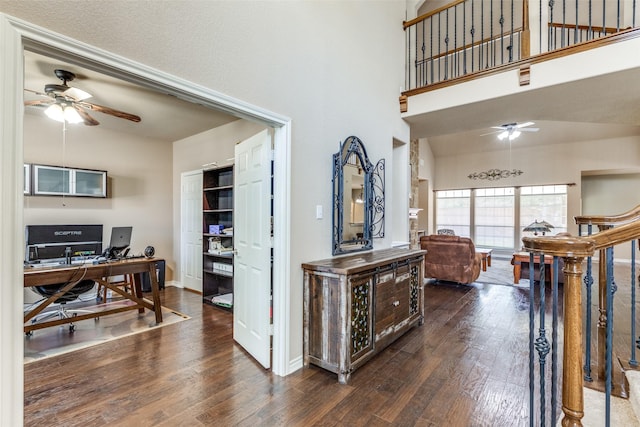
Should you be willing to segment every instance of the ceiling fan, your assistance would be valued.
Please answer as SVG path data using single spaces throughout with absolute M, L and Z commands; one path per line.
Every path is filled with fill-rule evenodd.
M 46 84 L 44 88 L 44 93 L 26 88 L 25 91 L 41 96 L 47 97 L 47 99 L 25 101 L 25 106 L 47 107 L 44 114 L 53 119 L 62 122 L 66 121 L 72 123 L 77 123 L 84 122 L 85 125 L 92 126 L 98 125 L 100 123 L 85 110 L 99 112 L 135 122 L 140 122 L 141 118 L 139 116 L 85 101 L 85 100 L 93 96 L 92 95 L 80 89 L 68 86 L 67 82 L 73 81 L 77 76 L 73 73 L 67 70 L 57 69 L 53 71 L 63 84 Z
M 514 122 L 515 123 L 509 123 L 498 126 L 492 126 L 491 129 L 497 129 L 499 130 L 480 135 L 482 136 L 491 134 L 498 133 L 497 137 L 501 140 L 507 139 L 512 140 L 520 136 L 521 132 L 537 132 L 540 128 L 536 128 L 528 127 L 534 124 L 534 122 L 527 122 L 519 124 Z

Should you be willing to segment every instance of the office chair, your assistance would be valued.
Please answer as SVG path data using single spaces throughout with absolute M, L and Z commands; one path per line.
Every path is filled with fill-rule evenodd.
M 47 311 L 38 315 L 31 320 L 32 324 L 44 320 L 54 317 L 61 319 L 65 319 L 72 318 L 79 313 L 93 313 L 89 310 L 73 309 L 66 309 L 66 303 L 76 300 L 82 294 L 92 290 L 95 284 L 94 280 L 80 280 L 74 287 L 58 298 L 55 302 L 59 304 L 58 309 L 54 311 Z M 67 283 L 36 286 L 32 288 L 37 293 L 43 297 L 48 298 L 57 293 L 63 287 L 67 285 Z M 69 332 L 74 332 L 76 326 L 71 323 L 69 325 Z M 32 332 L 26 334 L 30 336 Z

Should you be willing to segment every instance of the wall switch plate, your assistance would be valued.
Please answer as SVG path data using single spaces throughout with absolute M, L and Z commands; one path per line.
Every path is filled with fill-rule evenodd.
M 316 219 L 322 219 L 323 217 L 323 209 L 322 205 L 317 205 L 316 208 Z

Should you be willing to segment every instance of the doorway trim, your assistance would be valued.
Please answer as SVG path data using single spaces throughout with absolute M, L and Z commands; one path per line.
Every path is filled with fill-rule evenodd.
M 24 384 L 23 363 L 23 287 L 18 285 L 23 281 L 22 265 L 24 238 L 22 179 L 24 157 L 23 152 L 23 53 L 25 49 L 51 57 L 71 62 L 125 80 L 246 119 L 264 124 L 274 128 L 274 210 L 273 319 L 274 327 L 272 372 L 277 375 L 287 375 L 296 368 L 297 364 L 290 364 L 290 330 L 288 326 L 290 315 L 290 229 L 291 119 L 176 77 L 152 68 L 4 14 L 0 14 L 0 175 L 0 282 L 4 296 L 0 299 L 0 339 L 4 345 L 0 360 L 0 425 L 22 425 L 24 412 L 23 403 Z

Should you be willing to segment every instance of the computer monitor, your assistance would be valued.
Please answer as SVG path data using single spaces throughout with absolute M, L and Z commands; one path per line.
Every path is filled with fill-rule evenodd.
M 131 239 L 132 231 L 131 225 L 126 227 L 112 227 L 111 236 L 109 245 L 106 256 L 110 259 L 117 258 L 121 257 L 122 252 L 129 247 Z

